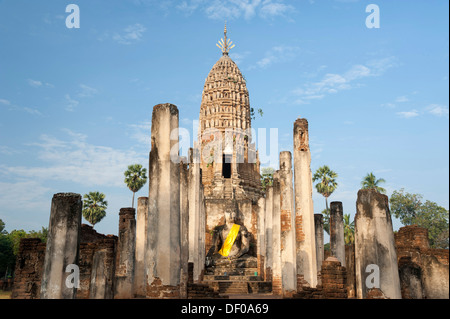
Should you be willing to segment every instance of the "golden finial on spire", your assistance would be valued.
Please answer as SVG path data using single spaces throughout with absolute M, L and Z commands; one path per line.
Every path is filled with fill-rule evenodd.
M 227 30 L 226 23 L 225 21 L 224 35 L 224 39 L 221 39 L 216 46 L 220 48 L 222 51 L 223 55 L 228 55 L 229 51 L 236 46 L 233 44 L 232 46 L 232 41 L 228 39 L 227 38 Z

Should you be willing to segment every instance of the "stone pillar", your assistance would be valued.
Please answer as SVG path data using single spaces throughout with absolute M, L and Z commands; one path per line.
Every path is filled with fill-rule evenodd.
M 346 266 L 345 259 L 345 239 L 344 234 L 343 211 L 342 202 L 331 202 L 330 207 L 330 245 L 331 255 L 336 257 L 344 268 Z
M 97 247 L 93 256 L 91 277 L 90 280 L 90 286 L 89 299 L 113 299 L 114 295 L 113 282 L 114 282 L 115 264 L 114 260 L 115 256 L 115 239 L 111 238 L 112 239 L 104 239 L 97 243 Z
M 296 257 L 295 236 L 295 228 L 293 191 L 292 178 L 292 167 L 291 152 L 280 152 L 280 168 L 279 172 L 280 188 L 281 195 L 280 199 L 281 235 L 281 251 L 282 275 L 283 295 L 289 297 L 297 291 Z
M 317 263 L 316 254 L 315 231 L 313 203 L 312 198 L 312 175 L 310 167 L 311 157 L 309 146 L 309 142 L 308 123 L 306 119 L 297 119 L 294 124 L 294 174 L 296 225 L 297 273 L 298 289 L 301 289 L 301 284 L 304 280 L 312 287 L 316 287 L 317 283 Z
M 189 258 L 189 213 L 188 188 L 188 166 L 186 158 L 183 157 L 180 166 L 180 220 L 181 254 L 181 258 L 180 289 L 180 298 L 187 299 L 188 266 Z
M 146 265 L 147 287 L 146 294 L 148 298 L 178 298 L 180 289 L 181 252 L 180 209 L 180 166 L 178 162 L 179 154 L 178 149 L 178 110 L 176 106 L 171 104 L 160 104 L 153 107 L 151 134 L 151 148 L 149 162 L 149 176 L 151 176 L 149 184 L 149 201 L 148 208 Z
M 72 284 L 73 288 L 68 288 L 66 282 L 67 276 L 73 274 L 72 270 L 68 270 L 66 266 L 73 265 L 78 266 L 81 224 L 82 202 L 81 195 L 72 193 L 59 193 L 54 195 L 52 200 L 47 242 L 40 296 L 41 299 L 75 299 L 76 289 L 75 283 Z
M 265 211 L 265 232 L 266 250 L 265 271 L 265 281 L 272 281 L 273 256 L 273 186 L 266 186 Z
M 261 278 L 265 278 L 265 265 L 266 253 L 265 230 L 265 199 L 266 198 L 262 197 L 258 200 L 256 209 L 257 219 L 257 252 L 258 274 Z
M 315 229 L 316 251 L 317 268 L 319 271 L 322 267 L 322 263 L 324 259 L 324 238 L 323 219 L 323 215 L 321 214 L 314 214 Z
M 134 282 L 135 295 L 139 297 L 145 297 L 146 293 L 145 265 L 145 258 L 147 230 L 148 203 L 148 197 L 139 197 L 137 203 L 136 233 L 135 268 L 135 284 Z
M 199 275 L 198 280 L 203 281 L 204 270 L 205 266 L 206 254 L 206 244 L 205 246 L 206 240 L 206 206 L 203 186 L 201 184 L 200 191 L 200 228 L 198 241 L 199 253 L 199 263 L 198 267 Z
M 356 205 L 357 212 L 355 218 L 355 260 L 356 282 L 357 298 L 361 299 L 366 298 L 369 288 L 379 288 L 389 299 L 401 299 L 401 294 L 396 252 L 391 218 L 387 196 L 379 193 L 373 189 L 361 189 L 358 193 Z M 365 283 L 369 282 L 371 286 L 376 280 L 372 279 L 379 273 L 379 287 L 367 287 Z
M 280 195 L 280 188 L 279 171 L 276 171 L 273 176 L 273 208 L 272 231 L 272 290 L 274 295 L 282 295 L 282 277 L 281 254 L 281 226 Z
M 136 231 L 135 208 L 121 208 L 119 215 L 119 232 L 118 247 L 116 257 L 116 266 L 115 273 L 116 277 L 115 288 L 115 299 L 130 299 L 134 297 L 134 281 L 135 263 Z
M 188 189 L 189 211 L 189 262 L 193 263 L 193 278 L 194 282 L 198 282 L 204 261 L 200 261 L 200 239 L 201 233 L 205 231 L 200 231 L 200 224 L 201 220 L 200 216 L 201 210 L 201 183 L 200 156 L 198 148 L 189 148 L 189 162 L 190 160 L 189 168 Z
M 356 289 L 355 282 L 356 284 L 355 271 L 355 247 L 353 242 L 352 244 L 348 245 L 345 246 L 346 255 L 346 259 L 347 281 L 347 288 L 348 298 L 356 298 Z

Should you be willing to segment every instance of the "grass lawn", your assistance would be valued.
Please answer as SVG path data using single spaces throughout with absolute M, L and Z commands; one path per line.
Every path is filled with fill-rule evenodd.
M 6 291 L 0 290 L 0 299 L 10 299 L 11 291 Z

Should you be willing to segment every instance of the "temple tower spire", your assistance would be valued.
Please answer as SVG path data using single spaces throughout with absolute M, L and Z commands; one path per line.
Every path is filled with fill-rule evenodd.
M 228 55 L 229 51 L 233 48 L 235 47 L 235 46 L 230 39 L 227 38 L 227 30 L 226 21 L 225 23 L 224 34 L 224 38 L 219 41 L 216 45 L 217 46 L 221 49 L 223 55 Z

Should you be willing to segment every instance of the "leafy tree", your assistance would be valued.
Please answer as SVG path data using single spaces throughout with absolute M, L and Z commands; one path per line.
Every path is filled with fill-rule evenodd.
M 345 244 L 350 244 L 354 242 L 354 234 L 355 230 L 354 225 L 354 221 L 350 221 L 350 214 L 344 214 L 343 218 L 344 226 L 344 234 Z M 325 232 L 329 235 L 330 235 L 330 212 L 326 209 L 322 211 L 323 219 L 323 228 Z
M 373 173 L 371 172 L 366 175 L 361 183 L 362 187 L 362 189 L 374 189 L 378 191 L 380 193 L 384 193 L 387 191 L 386 190 L 378 185 L 381 183 L 385 183 L 385 180 L 381 178 L 382 179 L 377 179 Z
M 5 228 L 5 224 L 0 218 L 0 234 L 4 234 L 8 233 L 4 230 Z
M 0 278 L 4 276 L 4 275 L 8 273 L 12 273 L 13 268 L 14 270 L 15 261 L 15 257 L 13 249 L 13 244 L 8 235 L 2 234 L 0 234 Z
M 21 239 L 26 238 L 38 238 L 45 242 L 47 238 L 48 229 L 43 227 L 41 231 L 34 231 L 34 230 L 27 232 L 23 230 L 14 230 L 9 233 L 5 230 L 5 223 L 0 219 L 0 278 L 5 276 L 10 275 L 14 272 L 16 257 L 19 251 L 20 243 Z
M 13 250 L 13 244 L 5 228 L 5 224 L 0 218 L 0 277 L 3 277 L 6 272 L 11 272 L 14 267 L 15 262 L 15 258 Z
M 256 119 L 255 109 L 251 107 L 250 110 L 250 116 L 252 120 L 256 120 Z M 263 117 L 263 113 L 264 114 L 262 109 L 260 108 L 259 107 L 256 111 L 259 115 L 261 117 Z
M 330 235 L 330 211 L 328 209 L 324 209 L 321 213 L 323 216 L 322 220 L 323 222 L 323 228 L 325 232 L 329 235 Z
M 263 191 L 266 191 L 266 187 L 269 186 L 273 185 L 273 175 L 275 171 L 276 170 L 270 167 L 266 167 L 261 169 L 261 182 Z
M 326 165 L 324 165 L 316 170 L 315 174 L 313 176 L 313 182 L 319 181 L 315 186 L 318 193 L 322 194 L 325 198 L 327 212 L 329 211 L 328 207 L 328 203 L 327 198 L 334 192 L 338 185 L 336 181 L 338 174 L 333 171 Z
M 399 191 L 394 190 L 389 200 L 391 213 L 393 213 L 395 217 L 400 219 L 401 223 L 404 225 L 413 225 L 416 218 L 416 215 L 422 205 L 422 195 L 416 194 L 404 193 L 404 188 Z
M 417 225 L 428 229 L 430 244 L 431 248 L 440 248 L 449 249 L 449 211 L 435 203 L 427 200 L 422 204 L 422 195 L 418 194 L 409 194 L 402 189 L 399 191 L 394 191 L 389 200 L 391 213 L 397 218 L 399 218 L 403 225 Z
M 343 218 L 344 226 L 344 235 L 345 243 L 346 245 L 351 244 L 354 242 L 354 234 L 355 232 L 354 221 L 350 222 L 350 214 L 344 214 Z
M 145 184 L 147 182 L 147 178 L 146 173 L 147 172 L 146 168 L 143 168 L 142 165 L 138 164 L 132 164 L 134 165 L 129 165 L 127 170 L 125 171 L 124 176 L 125 174 L 125 179 L 124 181 L 129 189 L 133 192 L 132 205 L 133 209 L 134 207 L 134 201 L 135 193 L 141 189 Z
M 103 219 L 106 215 L 106 209 L 108 204 L 105 198 L 105 194 L 104 194 L 97 191 L 93 192 L 89 192 L 89 194 L 84 194 L 83 199 L 83 217 L 90 223 L 94 226 Z
M 35 231 L 33 230 L 28 232 L 27 237 L 30 238 L 37 238 L 41 239 L 42 242 L 46 242 L 47 241 L 48 233 L 48 228 L 42 227 L 43 228 L 39 231 Z

